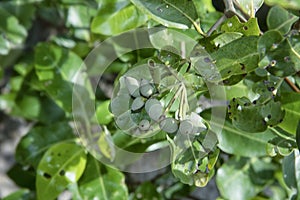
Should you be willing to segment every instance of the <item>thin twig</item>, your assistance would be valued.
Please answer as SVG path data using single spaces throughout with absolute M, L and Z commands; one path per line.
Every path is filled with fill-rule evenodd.
M 300 93 L 300 89 L 292 82 L 286 77 L 284 79 L 285 81 L 295 92 Z
M 240 11 L 245 18 L 247 20 L 251 18 L 251 16 L 243 10 L 243 9 L 238 2 L 235 1 L 237 0 L 233 0 L 233 3 L 236 8 Z
M 219 26 L 227 19 L 226 15 L 222 15 L 222 17 L 218 19 L 216 23 L 208 30 L 207 35 L 208 36 L 209 36 L 217 29 L 218 29 Z

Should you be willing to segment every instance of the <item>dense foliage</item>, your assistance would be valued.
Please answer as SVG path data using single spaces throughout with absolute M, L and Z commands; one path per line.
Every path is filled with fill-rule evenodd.
M 197 187 L 204 187 L 214 176 L 221 199 L 300 199 L 300 92 L 300 38 L 299 17 L 300 3 L 296 0 L 224 0 L 224 11 L 218 6 L 223 2 L 206 0 L 2 0 L 0 4 L 0 75 L 3 79 L 1 83 L 0 109 L 9 115 L 27 120 L 31 125 L 29 132 L 21 138 L 15 152 L 16 163 L 7 174 L 22 189 L 4 198 L 5 200 L 24 199 L 56 199 L 65 191 L 71 192 L 73 199 L 180 199 L 187 196 Z M 160 174 L 139 184 L 132 184 L 130 177 L 133 172 L 147 173 L 159 169 L 163 170 Z

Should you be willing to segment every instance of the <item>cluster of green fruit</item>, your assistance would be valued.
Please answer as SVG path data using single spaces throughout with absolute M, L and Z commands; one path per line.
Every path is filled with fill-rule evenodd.
M 159 93 L 159 88 L 151 81 L 144 79 L 139 80 L 133 77 L 125 75 L 120 78 L 120 88 L 117 95 L 112 99 L 110 107 L 111 111 L 114 115 L 116 124 L 119 128 L 134 135 L 139 135 L 143 133 L 154 133 L 161 130 L 170 134 L 178 133 L 187 134 L 197 134 L 207 128 L 202 122 L 201 116 L 193 112 L 184 119 L 175 119 L 172 114 L 168 113 L 165 105 L 166 103 L 162 100 L 158 100 Z

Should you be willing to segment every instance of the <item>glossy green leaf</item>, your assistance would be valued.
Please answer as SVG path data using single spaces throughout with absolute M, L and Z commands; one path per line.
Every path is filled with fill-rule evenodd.
M 259 160 L 255 158 L 250 159 L 234 157 L 219 168 L 217 172 L 216 181 L 217 185 L 222 197 L 229 199 L 237 199 L 244 200 L 251 199 L 256 196 L 256 194 L 263 190 L 265 186 L 273 177 L 274 169 L 272 165 L 265 161 Z
M 226 121 L 224 125 L 221 126 L 220 124 L 213 123 L 214 126 L 222 128 L 222 132 L 218 133 L 217 131 L 218 140 L 219 142 L 218 147 L 223 151 L 227 153 L 237 155 L 249 157 L 256 156 L 261 156 L 268 155 L 267 150 L 266 152 L 266 147 L 270 139 L 274 138 L 274 134 L 269 130 L 264 131 L 266 132 L 258 133 L 254 133 L 248 134 L 250 133 L 240 130 L 236 129 L 230 122 Z M 243 148 L 240 147 L 242 146 Z
M 45 153 L 38 166 L 37 171 L 36 187 L 37 189 L 37 199 L 49 200 L 54 199 L 71 183 L 76 183 L 83 173 L 86 165 L 86 155 L 83 148 L 73 143 L 60 143 L 55 145 L 54 145 Z
M 255 15 L 258 9 L 263 5 L 264 1 L 265 0 L 236 0 L 236 2 L 244 13 L 246 13 L 251 17 L 255 17 Z
M 96 112 L 96 113 L 99 124 L 106 125 L 110 123 L 112 121 L 113 117 L 113 116 L 109 110 L 110 101 L 104 101 L 106 102 L 102 102 L 98 107 L 97 105 Z
M 194 24 L 196 19 L 197 19 L 197 12 L 194 5 L 192 1 L 185 0 L 178 2 L 180 1 L 172 0 L 162 0 L 164 1 L 158 0 L 131 0 L 132 3 L 136 6 L 143 12 L 146 14 L 150 15 L 151 18 L 167 27 L 172 27 L 182 29 L 186 29 L 190 27 Z
M 215 46 L 220 47 L 221 47 L 237 39 L 242 37 L 243 35 L 242 33 L 236 32 L 226 32 L 224 33 L 223 33 L 214 38 L 213 41 L 215 45 Z
M 226 86 L 226 99 L 228 100 L 232 100 L 230 99 L 246 96 L 247 98 L 250 93 L 251 95 L 251 91 L 242 81 L 237 84 L 230 86 Z
M 300 157 L 299 152 L 300 151 L 296 150 L 288 156 L 284 157 L 282 164 L 283 177 L 285 182 L 288 187 L 292 189 L 296 189 L 298 191 L 298 195 L 299 195 L 300 187 L 300 181 L 299 183 L 300 177 L 300 172 L 299 174 L 300 168 Z
M 298 93 L 283 93 L 282 96 L 281 100 L 282 106 L 286 113 L 281 124 L 279 124 L 279 128 L 280 127 L 291 134 L 295 135 L 297 130 L 298 122 L 300 119 L 300 94 Z
M 285 8 L 296 10 L 299 10 L 300 8 L 300 2 L 297 0 L 265 0 L 266 4 L 271 5 L 279 5 Z
M 215 52 L 211 54 L 212 61 L 215 61 L 215 65 L 217 66 L 218 70 L 221 75 L 222 79 L 225 79 L 230 77 L 233 75 L 243 74 L 254 70 L 257 68 L 259 57 L 257 50 L 257 45 L 258 37 L 254 36 L 247 37 L 243 37 L 233 41 L 222 47 Z M 239 50 L 243 48 L 243 51 Z
M 124 7 L 123 6 L 128 3 L 125 1 L 120 1 L 115 4 L 115 5 L 116 6 L 110 5 L 115 3 L 113 2 L 105 3 L 100 11 L 98 11 L 98 15 L 93 19 L 91 27 L 92 32 L 105 35 L 114 35 L 133 29 L 138 27 L 142 25 L 147 21 L 147 17 L 139 10 L 135 7 L 136 6 L 131 5 Z M 114 6 L 111 8 L 103 13 L 101 11 L 108 7 L 109 6 Z
M 221 26 L 221 30 L 225 32 L 237 32 L 241 33 L 246 36 L 254 35 L 258 36 L 260 33 L 260 31 L 258 23 L 257 18 L 250 18 L 247 22 L 243 23 L 241 23 L 237 16 L 232 16 L 234 17 L 230 18 L 224 22 L 225 23 Z
M 125 184 L 125 177 L 121 172 L 117 170 L 104 165 L 91 156 L 88 156 L 88 160 L 85 172 L 84 173 L 78 183 L 79 185 L 79 189 L 82 199 L 95 199 L 108 200 L 112 199 L 128 200 L 128 193 L 127 188 Z
M 280 123 L 283 119 L 284 115 L 284 111 L 282 111 L 280 102 L 275 102 L 272 100 L 268 102 L 264 103 L 260 103 L 260 99 L 256 100 L 252 103 L 247 97 L 243 97 L 241 98 L 235 98 L 230 101 L 228 108 L 228 112 L 229 116 L 232 120 L 232 124 L 239 129 L 248 132 L 261 132 L 266 130 L 268 126 L 274 126 Z
M 19 143 L 16 149 L 16 160 L 24 165 L 28 165 L 36 168 L 44 152 L 53 144 L 61 142 L 65 140 L 70 140 L 74 138 L 73 132 L 69 125 L 65 122 L 59 122 L 61 123 L 52 124 L 48 126 L 38 126 L 30 130 L 30 132 L 23 137 Z
M 267 24 L 269 29 L 272 30 L 276 30 L 283 34 L 285 34 L 290 30 L 293 23 L 297 21 L 298 17 L 289 12 L 281 7 L 277 6 L 273 7 L 272 7 L 269 12 L 267 18 Z

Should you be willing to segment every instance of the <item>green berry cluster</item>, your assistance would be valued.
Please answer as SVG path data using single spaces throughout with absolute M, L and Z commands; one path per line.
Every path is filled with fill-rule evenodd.
M 125 75 L 120 78 L 120 89 L 117 95 L 112 99 L 110 107 L 112 112 L 116 118 L 116 125 L 121 129 L 137 135 L 143 133 L 161 130 L 169 134 L 179 133 L 182 134 L 196 134 L 206 129 L 206 126 L 202 122 L 201 116 L 193 112 L 188 115 L 185 119 L 178 119 L 170 113 L 168 113 L 164 101 L 159 99 L 159 90 L 154 83 L 146 79 L 139 79 Z

